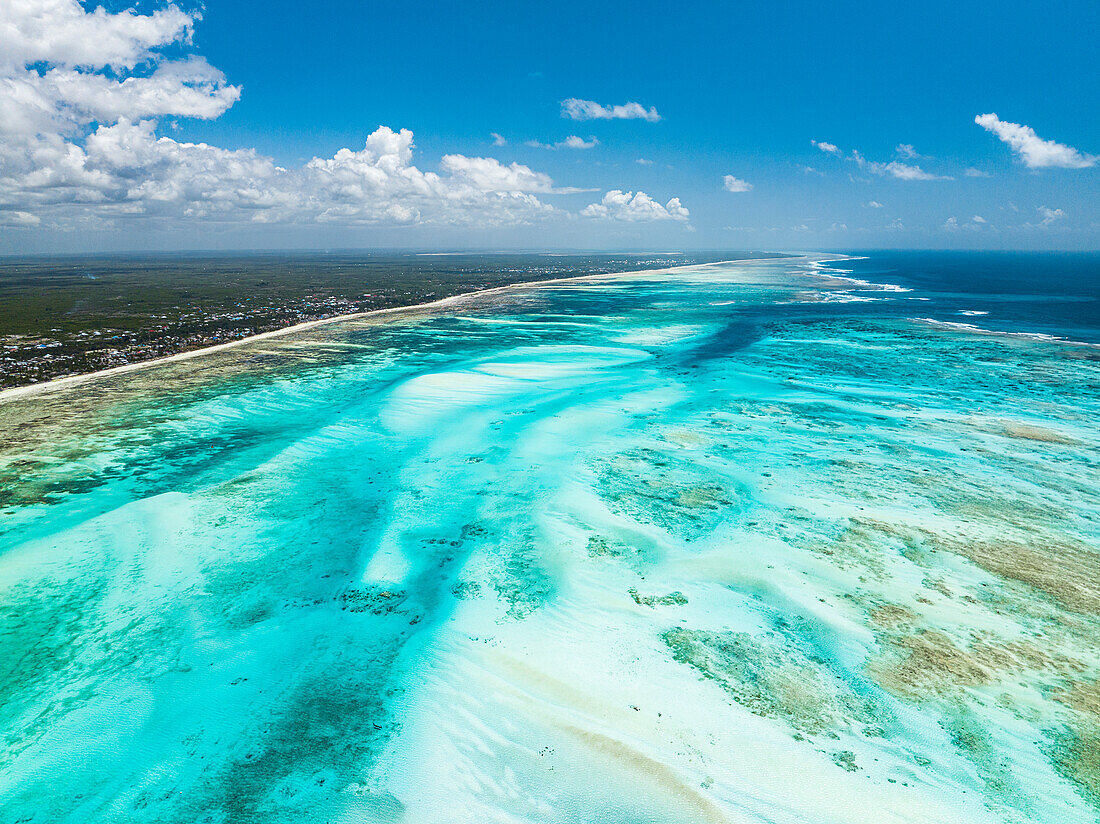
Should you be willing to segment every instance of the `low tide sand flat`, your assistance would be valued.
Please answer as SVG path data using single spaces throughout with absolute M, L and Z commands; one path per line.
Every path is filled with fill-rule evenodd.
M 0 820 L 27 822 L 990 822 L 1093 822 L 1100 813 L 1100 500 L 1100 365 L 1092 347 L 917 322 L 907 293 L 823 273 L 821 255 L 510 287 L 390 315 L 344 319 L 191 357 L 10 396 L 0 406 Z

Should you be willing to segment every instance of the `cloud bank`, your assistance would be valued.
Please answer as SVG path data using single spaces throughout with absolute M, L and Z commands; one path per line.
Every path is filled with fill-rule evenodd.
M 505 164 L 493 158 L 446 154 L 435 172 L 415 165 L 413 132 L 379 125 L 358 149 L 343 148 L 330 157 L 314 157 L 299 168 L 287 169 L 253 149 L 232 149 L 175 140 L 157 131 L 163 119 L 219 117 L 239 99 L 242 90 L 192 50 L 192 33 L 199 16 L 169 5 L 154 12 L 87 10 L 76 0 L 6 0 L 0 15 L 0 224 L 11 227 L 100 229 L 135 220 L 161 221 L 168 225 L 196 222 L 248 223 L 431 224 L 465 226 L 515 225 L 567 216 L 542 198 L 577 190 L 556 187 L 549 176 L 518 163 Z M 597 141 L 571 136 L 559 144 L 564 148 L 590 148 Z M 668 208 L 651 211 L 651 220 L 669 220 Z M 640 216 L 645 210 L 640 203 L 630 212 Z

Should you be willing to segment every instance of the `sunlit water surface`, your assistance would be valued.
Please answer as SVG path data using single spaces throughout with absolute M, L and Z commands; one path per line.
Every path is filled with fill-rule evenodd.
M 437 310 L 339 323 L 47 393 L 11 398 L 0 407 L 0 821 L 9 822 L 932 822 L 1093 822 L 1100 792 L 1100 428 L 1100 351 L 1096 347 L 928 324 L 914 294 L 828 277 L 814 258 L 691 268 L 497 292 Z

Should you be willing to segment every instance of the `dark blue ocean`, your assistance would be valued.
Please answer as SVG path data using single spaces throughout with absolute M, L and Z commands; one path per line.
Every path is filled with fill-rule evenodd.
M 826 264 L 825 270 L 845 270 L 838 273 L 880 284 L 895 284 L 913 291 L 897 295 L 899 300 L 913 301 L 913 315 L 948 322 L 961 322 L 996 331 L 1034 333 L 1093 343 L 1100 342 L 1100 253 L 912 251 L 848 252 L 862 258 Z

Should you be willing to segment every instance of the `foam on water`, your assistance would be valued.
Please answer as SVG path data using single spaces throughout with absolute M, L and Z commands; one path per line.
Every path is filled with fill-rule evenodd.
M 1085 822 L 1099 812 L 1100 664 L 1098 364 L 1088 347 L 911 322 L 888 302 L 850 302 L 852 283 L 820 277 L 813 258 L 704 267 L 509 290 L 381 324 L 368 317 L 120 376 L 6 403 L 0 463 L 1 820 L 32 822 L 686 822 Z

